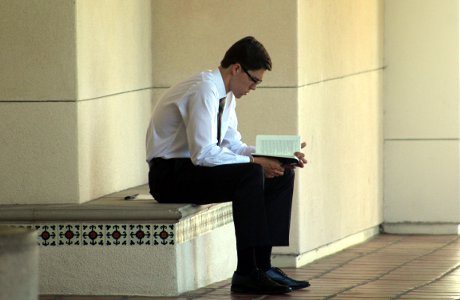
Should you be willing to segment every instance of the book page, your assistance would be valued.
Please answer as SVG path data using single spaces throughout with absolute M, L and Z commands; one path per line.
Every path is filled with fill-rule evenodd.
M 276 155 L 289 156 L 293 156 L 295 152 L 300 151 L 300 136 L 290 135 L 258 135 L 256 138 L 256 153 L 259 154 Z

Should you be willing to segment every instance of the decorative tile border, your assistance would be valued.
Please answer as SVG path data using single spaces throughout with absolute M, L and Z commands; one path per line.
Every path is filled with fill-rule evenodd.
M 64 246 L 128 246 L 143 245 L 150 246 L 175 245 L 175 224 L 86 224 L 52 224 L 16 225 L 17 226 L 30 228 L 37 231 L 38 239 L 38 245 L 43 247 Z
M 69 246 L 80 246 L 84 247 L 99 246 L 159 246 L 180 244 L 223 226 L 233 222 L 231 203 L 211 206 L 196 213 L 180 219 L 179 222 L 172 224 L 145 224 L 115 223 L 111 224 L 103 223 L 68 223 L 64 221 L 60 223 L 26 224 L 10 224 L 10 225 L 30 228 L 36 230 L 38 235 L 38 245 L 44 247 Z

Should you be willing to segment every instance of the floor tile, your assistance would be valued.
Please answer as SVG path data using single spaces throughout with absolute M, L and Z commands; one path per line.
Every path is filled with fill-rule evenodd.
M 390 235 L 382 234 L 366 242 L 344 250 L 336 254 L 318 260 L 298 269 L 288 268 L 282 269 L 291 277 L 309 280 L 312 286 L 306 289 L 300 290 L 284 295 L 254 295 L 232 294 L 230 290 L 230 279 L 215 283 L 207 287 L 186 293 L 177 297 L 162 297 L 108 296 L 104 297 L 80 296 L 41 296 L 39 300 L 150 300 L 231 299 L 240 300 L 251 299 L 266 300 L 289 299 L 293 300 L 300 299 L 317 300 L 321 299 L 348 300 L 352 299 L 356 300 L 411 299 L 423 300 L 460 299 L 460 238 L 455 235 L 430 236 L 416 235 Z

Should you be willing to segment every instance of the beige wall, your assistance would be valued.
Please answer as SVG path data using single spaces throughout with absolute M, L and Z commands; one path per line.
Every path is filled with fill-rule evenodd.
M 1 35 L 0 76 L 0 128 L 3 140 L 0 152 L 0 188 L 2 192 L 1 204 L 47 203 L 73 203 L 84 202 L 115 191 L 146 183 L 146 167 L 144 151 L 145 130 L 151 107 L 151 16 L 150 1 L 79 1 L 45 0 L 37 1 L 9 0 L 0 2 Z
M 0 101 L 73 101 L 76 97 L 76 48 L 74 6 L 73 1 L 47 0 L 30 1 L 26 0 L 1 0 L 0 5 L 0 28 L 1 32 L 0 39 Z
M 248 6 L 246 1 L 177 1 L 153 0 L 153 54 L 154 80 L 158 96 L 168 86 L 202 69 L 216 68 L 230 44 L 246 35 L 253 35 L 265 45 L 273 60 L 273 70 L 264 76 L 264 83 L 254 92 L 238 101 L 239 128 L 247 142 L 254 143 L 256 134 L 264 133 L 285 134 L 300 134 L 308 144 L 306 151 L 310 162 L 306 169 L 299 170 L 293 212 L 293 227 L 291 231 L 291 248 L 275 250 L 279 254 L 294 257 L 375 226 L 382 222 L 382 132 L 381 89 L 382 85 L 383 1 L 356 0 L 340 1 L 327 0 L 315 1 L 254 1 Z
M 330 243 L 372 228 L 382 222 L 381 153 L 382 21 L 383 1 L 359 0 L 334 1 L 330 0 L 281 1 L 275 0 L 233 1 L 197 0 L 92 1 L 86 0 L 46 2 L 35 2 L 33 9 L 50 15 L 23 14 L 25 2 L 1 2 L 9 9 L 0 11 L 2 18 L 14 14 L 21 19 L 13 27 L 16 33 L 7 35 L 2 42 L 12 42 L 8 73 L 1 71 L 1 77 L 12 76 L 35 83 L 26 86 L 2 80 L 2 91 L 10 89 L 27 90 L 22 93 L 1 94 L 0 126 L 8 133 L 9 146 L 1 150 L 2 163 L 13 176 L 3 175 L 2 188 L 7 196 L 0 203 L 56 203 L 83 202 L 114 191 L 146 182 L 146 165 L 144 161 L 144 133 L 151 106 L 167 87 L 201 70 L 217 67 L 224 53 L 233 42 L 246 35 L 253 35 L 263 42 L 273 58 L 273 71 L 266 74 L 262 86 L 238 103 L 240 128 L 248 143 L 253 143 L 257 133 L 300 134 L 308 144 L 306 151 L 310 164 L 298 173 L 293 216 L 291 247 L 277 252 L 295 258 Z M 49 61 L 51 70 L 46 72 L 35 58 L 33 64 L 24 66 L 23 56 L 14 56 L 15 51 L 26 51 L 26 55 L 58 57 Z M 45 38 L 48 42 L 41 48 L 34 47 L 34 41 L 22 38 L 26 33 Z M 31 118 L 28 122 L 18 117 L 27 112 Z M 43 28 L 33 32 L 35 23 L 42 24 Z M 40 80 L 49 81 L 52 88 L 43 86 Z M 70 60 L 60 60 L 63 51 Z M 19 67 L 28 74 L 15 73 Z M 63 10 L 68 17 L 57 16 Z M 34 102 L 10 102 L 16 99 Z M 62 31 L 62 37 L 53 34 Z
M 145 183 L 147 179 L 147 165 L 145 161 L 145 133 L 151 109 L 152 80 L 151 5 L 149 0 L 126 1 L 122 0 L 79 0 L 76 2 L 78 73 L 78 98 L 77 102 L 78 128 L 78 167 L 80 194 L 80 201 L 86 201 L 109 193 Z
M 356 0 L 347 1 L 323 0 L 321 1 L 299 1 L 298 20 L 298 50 L 299 64 L 297 70 L 299 74 L 298 91 L 298 132 L 307 142 L 307 151 L 310 162 L 307 168 L 299 172 L 298 189 L 298 203 L 296 208 L 297 222 L 296 229 L 299 255 L 319 247 L 376 226 L 382 222 L 382 109 L 382 95 L 383 61 L 382 57 L 383 37 L 383 1 Z
M 436 224 L 451 223 L 450 233 L 457 233 L 457 225 L 460 220 L 460 192 L 459 111 L 459 4 L 457 0 L 446 0 L 442 1 L 430 0 L 419 1 L 413 0 L 386 0 L 385 5 L 385 59 L 386 63 L 384 92 L 385 96 L 385 203 L 384 218 L 386 223 L 401 223 L 434 224 L 428 233 L 437 233 Z
M 71 1 L 44 1 L 6 0 L 0 2 L 0 128 L 1 135 L 0 158 L 0 189 L 2 193 L 0 204 L 7 204 L 61 202 L 77 202 L 78 188 L 77 155 L 78 151 L 76 134 L 77 120 L 75 100 L 76 96 L 76 50 L 74 6 Z
M 154 81 L 156 87 L 168 86 L 195 73 L 199 70 L 217 68 L 225 52 L 232 43 L 247 35 L 253 35 L 263 43 L 269 51 L 274 64 L 274 71 L 264 77 L 264 82 L 262 86 L 288 86 L 294 84 L 297 76 L 296 69 L 296 36 L 296 1 L 262 0 L 251 0 L 249 6 L 246 0 L 221 1 L 209 0 L 152 0 L 153 59 Z

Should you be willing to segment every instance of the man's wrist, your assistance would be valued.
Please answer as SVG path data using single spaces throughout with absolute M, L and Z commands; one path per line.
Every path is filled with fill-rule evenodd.
M 254 157 L 251 155 L 249 155 L 250 163 L 254 163 Z

